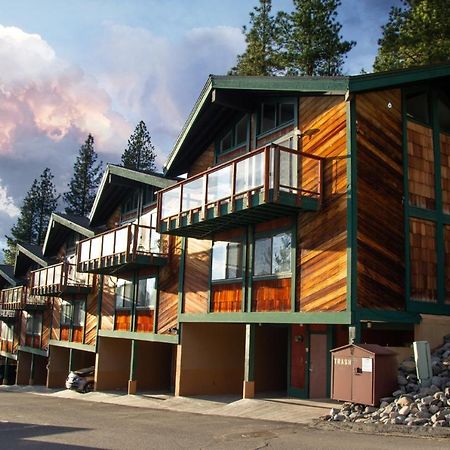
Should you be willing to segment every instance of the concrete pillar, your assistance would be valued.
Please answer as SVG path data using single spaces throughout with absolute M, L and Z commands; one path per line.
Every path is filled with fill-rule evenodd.
M 30 368 L 29 385 L 34 385 L 35 379 L 35 355 L 33 354 L 31 354 Z
M 255 324 L 246 324 L 245 333 L 245 356 L 244 371 L 243 394 L 243 398 L 254 398 L 255 394 L 255 378 L 254 374 L 255 356 Z
M 3 385 L 7 385 L 8 384 L 9 368 L 9 362 L 7 357 L 5 357 L 3 378 L 2 383 Z

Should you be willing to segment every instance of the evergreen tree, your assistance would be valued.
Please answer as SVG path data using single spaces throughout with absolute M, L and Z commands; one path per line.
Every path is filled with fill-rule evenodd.
M 337 8 L 341 5 L 341 0 L 294 0 L 294 11 L 290 13 L 280 12 L 277 19 L 280 27 L 279 36 L 285 50 L 286 65 L 287 73 L 291 75 L 326 76 L 334 76 L 342 73 L 342 66 L 347 53 L 357 44 L 353 41 L 344 41 L 340 33 L 342 26 L 337 20 Z
M 20 212 L 18 220 L 11 230 L 11 236 L 6 236 L 7 242 L 7 247 L 4 251 L 4 259 L 7 264 L 14 264 L 17 243 L 27 243 L 40 245 L 43 243 L 49 220 L 51 215 L 56 209 L 58 198 L 55 187 L 52 180 L 54 178 L 49 168 L 46 168 L 41 175 L 39 180 L 34 180 L 32 185 L 25 197 Z
M 259 7 L 255 7 L 253 12 L 250 13 L 250 30 L 245 25 L 242 31 L 245 36 L 247 47 L 245 52 L 237 57 L 237 63 L 228 74 L 232 75 L 254 75 L 259 76 L 274 75 L 280 72 L 284 68 L 282 55 L 277 46 L 276 36 L 277 34 L 277 22 L 275 18 L 270 15 L 272 4 L 271 0 L 260 0 Z
M 152 145 L 151 138 L 144 121 L 140 121 L 128 141 L 128 145 L 121 157 L 122 165 L 126 168 L 141 171 L 154 171 L 156 167 L 155 162 L 156 155 L 154 146 Z
M 383 33 L 381 38 L 378 42 L 379 46 L 377 55 L 374 64 L 374 71 L 389 70 L 436 63 L 450 62 L 450 0 L 402 0 L 402 7 L 392 7 L 387 24 L 382 27 Z
M 69 214 L 73 214 L 81 216 L 85 216 L 89 213 L 94 201 L 97 188 L 101 178 L 102 162 L 96 164 L 97 159 L 97 155 L 94 149 L 94 138 L 90 133 L 85 142 L 80 148 L 76 161 L 73 167 L 73 174 L 69 184 L 69 191 L 64 193 L 63 197 L 67 205 L 65 212 Z

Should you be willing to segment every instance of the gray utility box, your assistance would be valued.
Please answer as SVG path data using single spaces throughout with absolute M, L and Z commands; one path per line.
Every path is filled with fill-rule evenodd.
M 379 403 L 380 398 L 390 396 L 397 388 L 397 366 L 396 353 L 389 349 L 375 344 L 348 344 L 348 345 L 331 350 L 331 365 L 332 369 L 331 380 L 331 399 L 375 406 Z

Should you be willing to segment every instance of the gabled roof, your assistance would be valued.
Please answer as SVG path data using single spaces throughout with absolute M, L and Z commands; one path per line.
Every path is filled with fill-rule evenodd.
M 222 76 L 210 75 L 205 84 L 188 118 L 177 139 L 164 167 L 164 172 L 171 176 L 186 172 L 186 163 L 185 158 L 193 159 L 209 144 L 208 140 L 221 126 L 220 119 L 224 123 L 230 117 L 229 110 L 240 110 L 251 109 L 252 103 L 257 96 L 282 95 L 323 95 L 352 93 L 398 86 L 446 77 L 450 76 L 450 64 L 437 65 L 352 76 L 324 77 L 294 77 Z
M 90 222 L 90 226 L 98 226 L 108 217 L 121 202 L 126 195 L 133 189 L 135 189 L 143 184 L 153 186 L 159 190 L 168 187 L 177 181 L 166 178 L 163 174 L 141 172 L 110 164 L 106 168 L 101 181 L 89 216 Z
M 45 257 L 42 252 L 42 248 L 37 245 L 31 244 L 22 243 L 17 245 L 17 251 L 14 272 L 16 277 L 24 276 L 33 263 L 40 265 L 41 267 L 45 267 L 51 264 L 51 260 Z
M 4 283 L 0 283 L 1 285 L 7 284 L 13 287 L 18 286 L 16 285 L 20 284 L 20 280 L 16 279 L 14 276 L 14 267 L 10 265 L 6 265 L 2 264 L 1 266 L 0 264 L 0 276 L 4 281 Z
M 42 249 L 43 251 L 43 255 L 54 255 L 68 237 L 70 232 L 75 232 L 85 237 L 91 237 L 95 235 L 95 231 L 89 226 L 89 219 L 86 217 L 77 216 L 69 214 L 56 213 L 52 213 L 47 230 L 46 235 Z

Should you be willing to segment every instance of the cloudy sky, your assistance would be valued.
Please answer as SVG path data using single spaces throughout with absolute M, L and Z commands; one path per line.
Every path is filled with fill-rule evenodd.
M 234 64 L 236 56 L 245 49 L 241 27 L 248 22 L 248 14 L 258 0 L 38 0 L 0 0 L 0 249 L 4 244 L 4 237 L 16 220 L 23 197 L 34 179 L 48 166 L 55 175 L 55 182 L 59 191 L 64 192 L 80 145 L 90 132 L 94 135 L 97 151 L 104 162 L 117 162 L 135 125 L 142 119 L 146 122 L 159 156 L 158 164 L 162 165 L 209 73 L 224 74 Z M 350 53 L 345 68 L 346 74 L 358 74 L 362 69 L 371 70 L 381 26 L 386 21 L 390 7 L 399 0 L 343 0 L 339 12 L 344 37 L 359 42 Z M 292 7 L 292 0 L 273 0 L 273 9 L 289 11 Z

